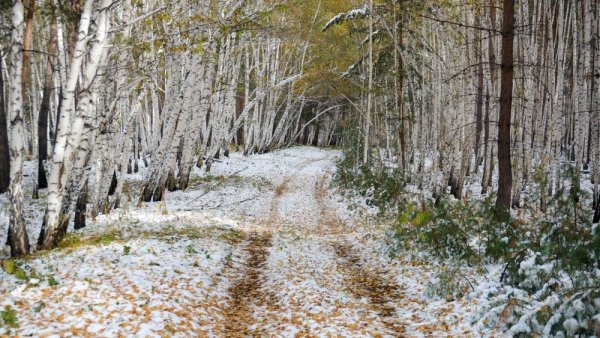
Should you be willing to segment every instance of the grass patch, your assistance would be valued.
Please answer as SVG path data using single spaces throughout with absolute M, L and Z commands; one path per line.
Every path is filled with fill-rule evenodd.
M 75 233 L 71 233 L 67 234 L 63 240 L 58 244 L 58 249 L 76 249 L 83 246 L 98 246 L 107 245 L 113 242 L 122 241 L 120 233 L 116 232 L 108 232 L 110 233 L 101 234 L 88 237 L 84 237 L 80 235 Z
M 70 253 L 79 248 L 91 246 L 102 246 L 110 244 L 114 242 L 122 242 L 123 240 L 120 232 L 116 231 L 112 231 L 107 233 L 89 236 L 83 236 L 77 233 L 68 233 L 58 244 L 56 248 L 51 250 L 41 250 L 20 258 L 21 261 L 26 261 L 42 257 L 52 252 L 59 251 L 63 251 L 67 253 Z

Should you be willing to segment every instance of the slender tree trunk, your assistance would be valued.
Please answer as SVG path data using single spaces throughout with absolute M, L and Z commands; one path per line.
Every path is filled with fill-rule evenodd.
M 8 244 L 11 250 L 11 257 L 19 256 L 28 254 L 30 249 L 29 245 L 29 241 L 23 216 L 23 193 L 22 189 L 23 165 L 23 159 L 25 148 L 25 132 L 23 114 L 23 103 L 21 81 L 23 51 L 24 11 L 24 6 L 22 0 L 18 0 L 14 2 L 13 8 L 10 57 L 11 61 L 11 65 L 9 71 L 10 80 L 9 91 L 9 116 L 11 129 L 9 135 L 10 163 L 10 176 L 9 199 L 11 204 L 8 237 Z
M 53 12 L 51 21 L 50 34 L 50 39 L 48 45 L 47 52 L 48 52 L 46 69 L 44 77 L 44 86 L 42 94 L 42 100 L 38 117 L 38 144 L 39 148 L 38 165 L 38 186 L 40 189 L 44 189 L 48 187 L 46 172 L 44 166 L 45 161 L 48 159 L 48 120 L 50 108 L 50 102 L 54 83 L 53 79 L 54 71 L 53 59 L 56 47 L 57 31 L 57 22 L 55 13 Z
M 370 0 L 369 7 L 369 34 L 368 55 L 369 53 L 368 62 L 368 85 L 366 117 L 365 118 L 364 124 L 363 165 L 367 165 L 369 157 L 370 125 L 371 126 L 371 112 L 373 104 L 373 97 L 372 93 L 373 85 L 373 20 L 373 0 Z
M 592 22 L 592 26 L 591 53 L 591 76 L 592 80 L 591 87 L 591 102 L 590 107 L 593 115 L 591 117 L 593 121 L 591 137 L 593 138 L 593 152 L 591 155 L 593 159 L 592 164 L 592 179 L 594 183 L 593 191 L 595 201 L 594 209 L 595 211 L 592 219 L 593 223 L 600 223 L 600 23 L 596 20 L 600 14 L 600 5 L 597 1 L 593 1 L 590 11 L 590 16 L 597 18 Z
M 483 195 L 487 194 L 488 183 L 488 168 L 492 167 L 493 157 L 491 154 L 490 147 L 490 100 L 491 100 L 488 89 L 485 96 L 485 107 L 484 126 L 483 130 L 484 134 L 484 148 L 483 163 L 482 188 L 481 194 Z
M 514 71 L 513 56 L 514 26 L 514 14 L 515 0 L 504 0 L 504 6 L 502 36 L 502 51 L 501 84 L 500 110 L 498 128 L 498 150 L 499 184 L 496 205 L 497 218 L 505 220 L 510 216 L 511 197 L 512 187 L 511 143 L 512 92 L 513 90 L 513 75 Z
M 27 7 L 27 13 L 25 21 L 25 32 L 23 44 L 23 58 L 22 60 L 23 68 L 21 76 L 22 94 L 24 100 L 27 96 L 27 84 L 29 69 L 31 50 L 32 39 L 33 25 L 33 20 L 36 7 L 36 0 L 29 0 Z
M 87 205 L 88 187 L 88 183 L 87 179 L 86 179 L 82 189 L 77 199 L 75 211 L 74 223 L 74 227 L 76 230 L 84 228 L 86 225 L 86 215 Z
M 475 131 L 475 140 L 474 144 L 475 150 L 475 173 L 481 162 L 480 153 L 480 145 L 483 126 L 483 107 L 484 73 L 482 51 L 482 34 L 480 30 L 476 35 L 477 41 L 475 49 L 477 64 L 478 62 L 477 69 L 476 102 L 475 117 L 476 126 Z M 479 17 L 479 12 L 475 16 L 475 26 L 479 26 L 481 23 Z
M 10 158 L 8 137 L 7 118 L 5 108 L 5 104 L 4 75 L 2 67 L 3 60 L 0 56 L 0 194 L 8 191 L 10 182 Z

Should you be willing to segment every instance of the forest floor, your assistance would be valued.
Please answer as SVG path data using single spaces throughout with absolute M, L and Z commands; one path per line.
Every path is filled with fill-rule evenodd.
M 267 154 L 245 157 L 235 154 L 214 164 L 210 174 L 198 170 L 188 191 L 167 193 L 166 201 L 135 206 L 142 175 L 130 175 L 126 188 L 132 195 L 128 204 L 109 215 L 99 217 L 85 228 L 70 235 L 60 249 L 34 255 L 18 263 L 28 276 L 28 281 L 20 280 L 0 270 L 0 311 L 15 315 L 14 328 L 0 327 L 0 335 L 35 336 L 214 336 L 218 337 L 273 336 L 413 337 L 480 336 L 470 324 L 474 314 L 481 309 L 476 296 L 457 300 L 431 297 L 440 265 L 406 256 L 389 257 L 386 241 L 386 224 L 380 224 L 359 198 L 343 198 L 330 185 L 339 151 L 297 147 Z M 28 214 L 32 241 L 37 236 L 39 225 L 35 221 L 41 213 L 32 201 Z M 0 219 L 0 241 L 5 242 L 7 218 Z M 4 196 L 0 196 L 0 203 L 7 203 Z

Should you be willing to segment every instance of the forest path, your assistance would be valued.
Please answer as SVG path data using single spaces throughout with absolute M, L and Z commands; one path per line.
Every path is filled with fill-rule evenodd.
M 436 276 L 429 264 L 402 257 L 389 259 L 385 227 L 359 213 L 371 211 L 358 198 L 351 202 L 337 194 L 330 186 L 339 152 L 334 150 L 298 147 L 260 155 L 245 156 L 235 154 L 214 164 L 211 173 L 196 172 L 191 190 L 167 193 L 166 202 L 146 203 L 140 208 L 127 206 L 97 220 L 71 238 L 72 245 L 31 258 L 22 264 L 31 275 L 34 269 L 40 280 L 26 284 L 0 270 L 0 305 L 15 309 L 20 326 L 8 336 L 78 336 L 269 337 L 412 337 L 473 336 L 463 311 L 466 301 L 450 302 L 425 296 Z
M 358 298 L 366 298 L 369 302 L 368 307 L 379 315 L 381 322 L 386 326 L 386 333 L 401 337 L 405 332 L 404 326 L 398 317 L 398 313 L 392 303 L 400 301 L 403 296 L 398 292 L 399 288 L 395 282 L 385 277 L 385 273 L 374 274 L 362 266 L 369 263 L 363 262 L 359 254 L 350 242 L 344 238 L 348 233 L 348 228 L 344 227 L 343 221 L 339 219 L 336 212 L 329 203 L 327 186 L 330 186 L 331 176 L 323 175 L 318 181 L 314 192 L 314 196 L 320 208 L 320 215 L 319 222 L 330 234 L 334 234 L 338 238 L 330 239 L 331 244 L 340 261 L 339 266 L 345 277 L 346 290 Z
M 347 238 L 354 232 L 338 216 L 338 212 L 330 201 L 332 197 L 328 188 L 332 178 L 332 167 L 323 170 L 323 164 L 332 164 L 332 157 L 312 157 L 285 169 L 285 174 L 278 177 L 277 184 L 270 194 L 268 217 L 257 222 L 247 233 L 241 245 L 242 254 L 246 257 L 244 263 L 236 267 L 229 292 L 230 302 L 225 312 L 225 334 L 232 337 L 261 336 L 313 336 L 328 333 L 335 336 L 402 336 L 405 330 L 391 301 L 399 301 L 398 288 L 392 280 L 381 274 L 372 273 L 363 267 L 360 255 Z
M 247 257 L 244 263 L 238 267 L 233 273 L 239 279 L 233 282 L 228 292 L 230 300 L 224 312 L 225 316 L 225 336 L 232 337 L 261 336 L 260 329 L 253 326 L 255 321 L 252 306 L 263 306 L 272 307 L 276 304 L 274 295 L 268 291 L 261 291 L 261 287 L 264 277 L 263 272 L 268 254 L 268 249 L 271 245 L 271 235 L 268 229 L 261 231 L 253 231 L 246 234 L 242 249 Z M 271 204 L 267 226 L 272 226 L 277 222 L 278 218 L 277 210 L 281 196 L 285 191 L 290 178 L 289 177 L 276 187 Z
M 346 284 L 347 290 L 355 296 L 359 298 L 364 297 L 369 300 L 369 308 L 377 313 L 386 328 L 386 333 L 398 336 L 405 334 L 405 326 L 399 318 L 395 307 L 392 302 L 397 301 L 403 297 L 399 292 L 399 287 L 392 281 L 378 274 L 374 274 L 364 268 L 360 256 L 352 246 L 342 241 L 339 241 L 334 244 L 334 248 L 337 255 L 341 260 L 341 267 L 347 277 Z

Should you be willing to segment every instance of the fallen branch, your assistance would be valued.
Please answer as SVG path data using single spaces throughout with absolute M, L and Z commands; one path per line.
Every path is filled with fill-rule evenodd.
M 192 204 L 192 203 L 203 197 L 209 193 L 213 191 L 219 186 L 223 184 L 224 180 L 214 184 L 207 190 L 204 193 L 190 201 L 185 205 L 188 206 Z M 247 166 L 246 168 L 239 170 L 229 175 L 229 177 L 234 176 L 241 172 L 242 172 L 249 168 Z
M 207 208 L 207 210 L 211 210 L 223 207 L 227 207 L 229 206 L 241 204 L 255 199 L 258 196 L 254 196 L 243 200 L 223 205 L 219 204 L 219 205 L 213 207 Z

